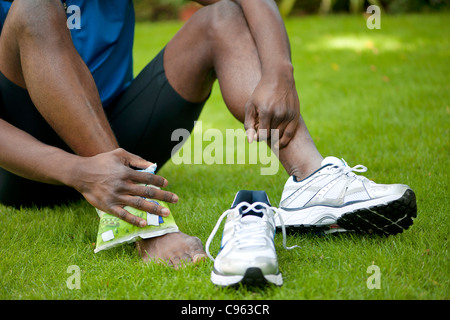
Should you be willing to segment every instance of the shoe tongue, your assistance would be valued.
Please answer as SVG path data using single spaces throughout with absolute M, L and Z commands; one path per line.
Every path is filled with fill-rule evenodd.
M 329 156 L 322 160 L 321 165 L 322 167 L 326 165 L 337 165 L 341 166 L 346 164 L 341 160 L 337 158 L 332 156 Z
M 261 217 L 253 214 L 246 214 L 241 218 L 241 222 L 245 224 L 257 223 L 261 221 Z
M 263 213 L 262 212 L 258 212 L 262 207 L 263 209 L 263 205 L 256 205 L 255 209 L 258 211 L 250 210 L 246 212 L 245 212 L 247 207 L 245 206 L 244 206 L 240 208 L 239 207 L 239 211 L 242 216 L 242 217 L 251 216 L 259 218 L 261 218 L 263 217 Z

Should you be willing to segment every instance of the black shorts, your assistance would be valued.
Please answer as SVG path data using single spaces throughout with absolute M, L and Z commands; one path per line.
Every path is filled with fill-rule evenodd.
M 111 126 L 120 146 L 130 152 L 138 155 L 149 161 L 157 163 L 159 168 L 170 159 L 172 150 L 180 141 L 171 141 L 172 132 L 176 129 L 183 128 L 191 131 L 206 101 L 201 103 L 191 103 L 182 98 L 170 85 L 165 74 L 163 62 L 164 49 L 142 70 L 127 90 L 123 92 L 109 105 L 104 108 Z M 4 75 L 0 73 L 0 118 L 28 133 L 44 143 L 72 152 L 69 148 L 47 123 L 34 106 L 27 91 L 8 80 Z M 41 205 L 59 204 L 82 197 L 79 193 L 69 187 L 49 185 L 28 180 L 20 177 L 0 168 L 0 203 L 16 206 L 36 204 Z

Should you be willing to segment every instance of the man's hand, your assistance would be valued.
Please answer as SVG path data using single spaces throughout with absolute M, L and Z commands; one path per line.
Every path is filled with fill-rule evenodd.
M 78 190 L 86 199 L 93 206 L 103 211 L 114 215 L 134 225 L 142 227 L 146 226 L 146 221 L 133 215 L 124 209 L 125 206 L 130 206 L 135 208 L 162 216 L 168 216 L 170 211 L 166 208 L 145 200 L 144 198 L 154 199 L 176 204 L 178 200 L 178 196 L 170 192 L 161 190 L 148 186 L 143 186 L 142 184 L 152 185 L 156 187 L 167 187 L 168 181 L 160 176 L 145 172 L 140 172 L 131 168 L 144 169 L 153 164 L 141 158 L 124 150 L 119 148 L 110 152 L 102 153 L 92 157 L 80 158 L 78 165 L 74 168 L 71 186 Z
M 244 124 L 250 144 L 253 140 L 271 140 L 271 130 L 279 130 L 279 141 L 270 141 L 274 148 L 285 148 L 292 138 L 299 122 L 300 113 L 298 96 L 296 91 L 290 52 L 290 45 L 285 26 L 274 0 L 232 0 L 241 7 L 243 13 L 256 46 L 261 65 L 261 79 L 245 106 L 245 117 Z
M 298 125 L 300 112 L 299 101 L 291 71 L 291 75 L 288 73 L 281 77 L 263 76 L 261 80 L 250 97 L 245 107 L 245 119 L 244 124 L 250 144 L 254 140 L 258 140 L 262 141 L 271 139 L 271 129 L 279 130 L 279 141 L 273 141 L 275 147 L 284 148 L 289 142 L 293 136 Z

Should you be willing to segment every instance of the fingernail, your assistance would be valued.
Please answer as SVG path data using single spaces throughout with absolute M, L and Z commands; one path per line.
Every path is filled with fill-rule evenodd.
M 252 129 L 248 129 L 246 132 L 246 133 L 248 140 L 249 144 L 251 144 L 252 143 L 254 139 L 256 134 L 254 130 Z
M 145 220 L 141 220 L 139 224 L 140 227 L 145 227 L 147 225 Z
M 251 130 L 247 130 L 246 133 L 249 144 L 253 141 L 251 141 L 250 132 L 249 131 Z
M 170 212 L 169 209 L 165 208 L 164 207 L 161 211 L 161 214 L 166 217 L 169 216 Z

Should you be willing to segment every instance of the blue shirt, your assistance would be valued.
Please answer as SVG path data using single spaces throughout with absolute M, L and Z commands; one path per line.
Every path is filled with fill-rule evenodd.
M 133 79 L 133 66 L 132 51 L 134 36 L 135 17 L 133 4 L 132 0 L 65 0 L 69 8 L 73 5 L 79 7 L 79 20 L 74 10 L 68 10 L 67 15 L 73 44 L 91 72 L 97 86 L 103 106 L 107 106 L 125 89 L 129 86 Z M 6 18 L 11 2 L 0 0 L 0 32 Z

